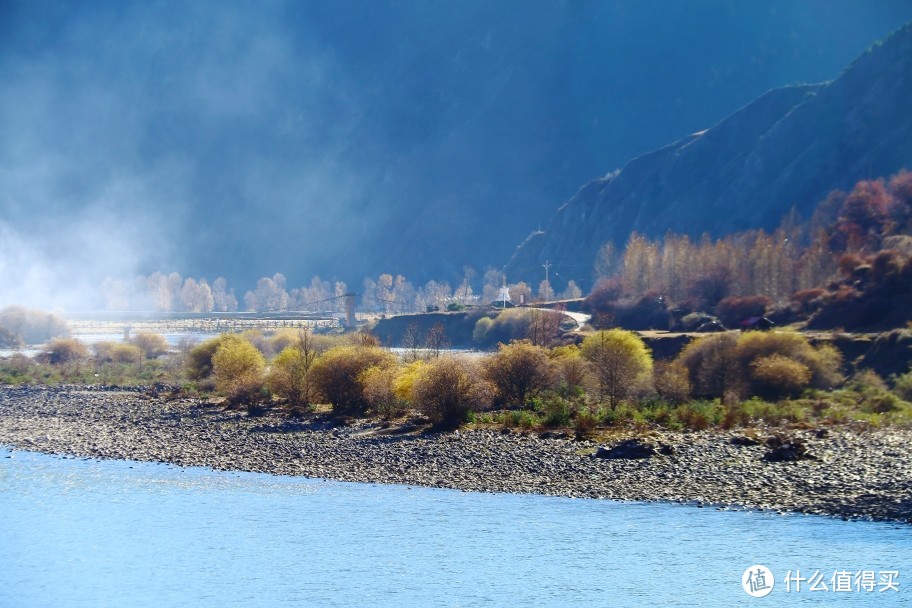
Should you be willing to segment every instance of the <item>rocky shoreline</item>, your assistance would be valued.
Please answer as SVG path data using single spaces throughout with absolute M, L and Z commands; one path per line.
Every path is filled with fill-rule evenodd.
M 168 462 L 179 466 L 195 466 L 361 482 L 400 484 L 485 492 L 533 493 L 559 496 L 678 502 L 729 509 L 782 511 L 912 523 L 912 429 L 753 430 L 749 431 L 643 432 L 635 440 L 597 442 L 490 429 L 428 434 L 411 427 L 385 428 L 375 421 L 358 421 L 343 427 L 320 415 L 299 421 L 274 414 L 254 417 L 216 405 L 151 392 L 103 387 L 0 387 L 0 446 L 76 457 Z

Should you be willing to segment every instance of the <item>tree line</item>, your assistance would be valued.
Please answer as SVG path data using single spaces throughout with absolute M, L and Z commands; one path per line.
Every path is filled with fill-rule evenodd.
M 210 285 L 206 279 L 185 278 L 175 272 L 168 274 L 155 271 L 152 275 L 137 277 L 133 282 L 107 277 L 101 286 L 101 297 L 105 311 L 148 310 L 160 312 L 267 312 L 278 311 L 341 312 L 345 310 L 345 297 L 349 292 L 349 286 L 343 281 L 326 281 L 315 275 L 306 286 L 290 288 L 286 277 L 280 273 L 259 279 L 254 289 L 246 292 L 240 299 L 224 278 L 218 278 Z M 402 275 L 382 273 L 375 278 L 365 278 L 360 292 L 359 309 L 368 312 L 393 314 L 443 310 L 478 304 L 486 305 L 497 301 L 501 286 L 507 285 L 511 301 L 515 303 L 554 300 L 555 294 L 548 281 L 541 281 L 536 292 L 523 281 L 506 285 L 504 273 L 490 268 L 484 273 L 481 291 L 477 293 L 471 284 L 476 272 L 467 266 L 462 282 L 453 287 L 447 282 L 432 280 L 417 288 Z M 582 291 L 571 281 L 559 297 L 570 299 L 581 297 Z
M 828 345 L 812 345 L 802 333 L 785 331 L 709 334 L 693 341 L 672 359 L 657 360 L 637 333 L 619 329 L 600 330 L 587 336 L 581 343 L 544 346 L 523 338 L 500 344 L 497 351 L 472 357 L 451 354 L 439 349 L 397 355 L 366 331 L 342 335 L 316 334 L 307 330 L 282 329 L 269 334 L 254 330 L 171 347 L 156 334 L 138 334 L 127 342 L 100 342 L 89 347 L 71 337 L 52 340 L 35 360 L 19 355 L 0 361 L 0 382 L 100 382 L 112 384 L 167 382 L 188 395 L 222 395 L 228 407 L 246 408 L 252 416 L 271 410 L 291 416 L 306 416 L 315 411 L 328 411 L 337 417 L 377 416 L 389 420 L 419 417 L 436 428 L 452 428 L 468 422 L 532 428 L 567 428 L 581 437 L 601 426 L 651 424 L 672 428 L 742 427 L 757 424 L 830 424 L 856 420 L 871 424 L 908 424 L 912 419 L 912 371 L 886 380 L 867 370 L 844 377 L 840 352 Z
M 844 306 L 847 301 L 870 299 L 863 291 L 900 298 L 903 303 L 909 296 L 909 283 L 903 279 L 912 269 L 912 173 L 903 170 L 889 179 L 861 180 L 848 192 L 833 191 L 805 222 L 792 210 L 775 231 L 751 230 L 713 239 L 706 235 L 697 240 L 671 233 L 658 240 L 634 233 L 620 253 L 608 242 L 599 251 L 595 265 L 597 281 L 587 300 L 594 313 L 602 316 L 603 324 L 667 327 L 689 313 L 705 312 L 728 318 L 729 323 L 736 323 L 749 316 L 777 315 L 780 321 L 791 322 L 815 315 L 832 319 L 831 326 L 838 326 L 842 317 L 833 312 L 833 307 L 861 309 L 863 304 Z M 861 319 L 846 319 L 846 326 L 863 324 Z M 881 288 L 884 281 L 892 282 L 888 290 Z M 678 314 L 678 319 L 669 319 L 672 310 Z

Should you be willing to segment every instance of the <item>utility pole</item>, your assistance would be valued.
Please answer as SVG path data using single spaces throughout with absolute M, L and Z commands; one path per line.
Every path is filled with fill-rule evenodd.
M 549 278 L 549 271 L 552 264 L 547 259 L 543 265 L 542 265 L 545 271 L 544 291 L 539 295 L 546 299 L 553 299 L 553 291 L 551 288 Z

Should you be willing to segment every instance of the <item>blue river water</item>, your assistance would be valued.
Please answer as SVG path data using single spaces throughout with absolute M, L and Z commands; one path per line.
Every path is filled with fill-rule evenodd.
M 688 506 L 497 494 L 348 483 L 120 461 L 93 461 L 0 450 L 0 607 L 291 606 L 655 606 L 912 605 L 912 527 L 895 524 L 845 521 L 822 517 L 719 511 Z M 771 569 L 774 591 L 764 599 L 750 596 L 742 587 L 742 573 L 756 563 Z M 784 577 L 799 570 L 803 579 L 818 573 L 829 591 L 786 588 Z M 839 571 L 853 573 L 852 591 L 835 592 Z

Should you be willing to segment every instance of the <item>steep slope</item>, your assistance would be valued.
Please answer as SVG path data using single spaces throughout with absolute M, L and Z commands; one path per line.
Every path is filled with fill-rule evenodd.
M 787 87 L 769 92 L 713 127 L 629 162 L 622 170 L 588 184 L 560 209 L 546 230 L 532 235 L 517 250 L 507 268 L 511 280 L 537 280 L 543 261 L 549 260 L 562 278 L 589 284 L 592 260 L 602 243 L 610 241 L 621 247 L 633 230 L 654 237 L 670 231 L 698 236 L 704 232 L 716 236 L 749 228 L 773 228 L 792 206 L 806 213 L 833 188 L 847 188 L 859 179 L 890 174 L 912 164 L 912 24 L 908 24 L 864 54 L 831 83 Z

